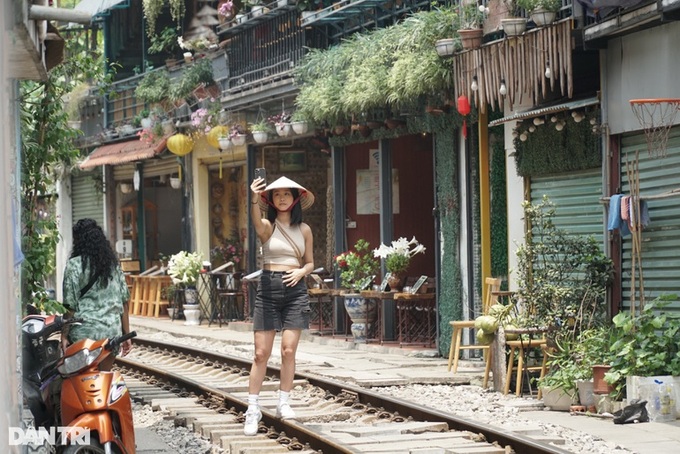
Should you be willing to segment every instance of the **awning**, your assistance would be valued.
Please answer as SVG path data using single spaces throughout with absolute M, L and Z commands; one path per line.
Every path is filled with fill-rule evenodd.
M 500 124 L 515 120 L 522 120 L 537 117 L 543 115 L 582 108 L 587 106 L 596 105 L 600 102 L 598 97 L 591 97 L 593 98 L 588 98 L 555 105 L 531 110 L 523 112 L 519 112 L 499 119 L 490 122 L 487 126 L 492 127 Z
M 100 15 L 107 13 L 109 9 L 116 7 L 121 8 L 129 6 L 129 0 L 82 0 L 72 9 L 76 10 L 86 12 L 93 16 Z
M 151 158 L 163 152 L 166 146 L 166 137 L 157 143 L 150 145 L 136 138 L 135 139 L 101 146 L 96 149 L 81 163 L 79 167 L 84 170 L 103 165 L 117 165 Z

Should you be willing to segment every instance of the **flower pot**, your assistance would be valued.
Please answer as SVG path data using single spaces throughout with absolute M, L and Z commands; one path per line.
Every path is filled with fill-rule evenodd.
M 569 411 L 570 407 L 571 406 L 577 403 L 576 395 L 572 396 L 565 392 L 562 388 L 542 387 L 542 399 L 545 406 L 550 408 L 553 411 Z
M 308 130 L 308 123 L 305 121 L 298 121 L 296 122 L 292 122 L 291 124 L 293 131 L 297 134 L 305 134 Z
M 177 177 L 171 177 L 170 180 L 170 186 L 174 189 L 179 189 L 181 186 L 181 180 Z
M 501 20 L 501 24 L 504 31 L 507 36 L 518 36 L 522 34 L 526 29 L 526 18 L 506 18 Z
M 183 310 L 185 318 L 185 325 L 190 326 L 196 326 L 200 324 L 200 309 L 199 304 L 188 304 L 188 302 L 183 306 Z
M 344 294 L 344 302 L 345 308 L 352 322 L 351 331 L 355 342 L 360 343 L 365 343 L 376 317 L 376 303 L 374 299 L 367 299 L 358 294 Z
M 174 133 L 175 129 L 174 123 L 170 120 L 166 120 L 162 122 L 163 131 L 164 135 L 169 135 L 173 133 Z
M 459 34 L 461 38 L 461 42 L 464 49 L 472 49 L 480 47 L 482 43 L 483 35 L 483 29 L 479 28 L 480 29 L 464 29 L 458 30 L 458 34 Z
M 233 137 L 232 136 L 231 142 L 236 146 L 241 146 L 245 144 L 246 142 L 246 135 L 244 134 L 238 134 Z
M 218 142 L 220 150 L 226 150 L 232 147 L 232 141 L 227 137 L 219 137 Z
M 290 135 L 292 131 L 292 128 L 290 123 L 280 123 L 276 124 L 276 131 L 278 135 L 282 137 L 286 137 Z
M 198 293 L 197 289 L 193 288 L 188 288 L 184 290 L 185 302 L 185 308 L 186 306 L 187 305 L 193 305 L 198 303 Z
M 264 10 L 263 6 L 259 5 L 254 5 L 256 6 L 252 6 L 251 11 L 251 13 L 250 13 L 252 17 L 257 17 L 263 14 Z
M 435 47 L 438 55 L 442 57 L 452 56 L 455 51 L 455 40 L 452 38 L 448 38 L 444 39 L 436 40 Z
M 579 396 L 579 401 L 582 406 L 589 407 L 595 405 L 595 399 L 593 391 L 593 380 L 578 380 L 577 385 Z
M 612 387 L 604 380 L 604 376 L 607 371 L 612 367 L 608 365 L 593 365 L 593 392 L 596 394 L 608 394 L 612 391 Z
M 263 143 L 267 142 L 268 137 L 268 133 L 265 131 L 255 131 L 253 133 L 252 132 L 253 138 L 256 143 Z
M 141 121 L 141 127 L 145 129 L 148 129 L 152 127 L 153 126 L 153 122 L 150 117 L 149 119 L 148 117 L 146 118 L 142 118 Z
M 551 24 L 555 20 L 556 16 L 556 12 L 547 10 L 543 8 L 537 8 L 531 12 L 530 17 L 533 22 L 538 26 L 543 26 Z
M 400 274 L 390 274 L 390 275 L 387 279 L 388 284 L 391 290 L 401 291 L 403 287 L 403 276 Z

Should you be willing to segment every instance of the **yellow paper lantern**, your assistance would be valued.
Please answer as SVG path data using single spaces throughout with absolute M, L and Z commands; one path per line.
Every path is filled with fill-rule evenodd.
M 219 138 L 223 136 L 227 136 L 230 130 L 225 126 L 214 126 L 207 134 L 206 137 L 208 144 L 216 148 L 219 148 Z
M 174 154 L 178 156 L 183 156 L 191 152 L 193 149 L 194 144 L 192 139 L 188 136 L 180 133 L 174 135 L 167 139 L 167 148 Z

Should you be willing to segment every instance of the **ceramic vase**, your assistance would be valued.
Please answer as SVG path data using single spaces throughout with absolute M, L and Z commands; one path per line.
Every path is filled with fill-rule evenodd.
M 355 343 L 365 343 L 376 317 L 376 303 L 374 299 L 367 299 L 358 294 L 346 294 L 344 297 L 344 304 L 347 312 L 352 322 L 351 330 Z
M 185 317 L 185 321 L 184 325 L 191 326 L 196 326 L 200 324 L 200 309 L 199 304 L 185 304 L 183 308 L 183 312 Z

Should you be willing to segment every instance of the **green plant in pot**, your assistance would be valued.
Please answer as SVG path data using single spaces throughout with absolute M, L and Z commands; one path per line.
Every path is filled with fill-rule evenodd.
M 628 377 L 639 376 L 645 377 L 660 376 L 680 376 L 680 314 L 674 311 L 665 309 L 678 299 L 676 295 L 663 295 L 645 305 L 643 310 L 633 315 L 629 312 L 620 312 L 613 319 L 613 335 L 616 340 L 612 345 L 610 350 L 612 355 L 610 364 L 611 368 L 605 375 L 605 380 L 613 386 L 617 395 L 621 393 Z
M 161 69 L 147 72 L 141 80 L 135 90 L 135 95 L 138 100 L 149 104 L 153 104 L 162 102 L 168 99 L 168 94 L 171 84 L 168 72 L 164 69 Z
M 403 237 L 393 241 L 390 246 L 382 244 L 376 249 L 373 250 L 374 257 L 383 259 L 385 264 L 386 270 L 391 274 L 389 283 L 391 288 L 395 290 L 400 289 L 407 270 L 410 264 L 411 258 L 416 254 L 425 252 L 425 247 L 420 244 L 414 236 L 410 241 Z
M 516 304 L 524 309 L 519 320 L 520 326 L 546 329 L 549 343 L 567 338 L 573 338 L 580 331 L 603 324 L 606 318 L 605 294 L 607 286 L 611 283 L 613 272 L 613 262 L 601 251 L 599 243 L 593 238 L 576 235 L 556 227 L 553 221 L 556 206 L 545 196 L 541 203 L 534 205 L 528 202 L 523 203 L 525 221 L 528 227 L 524 242 L 517 250 L 517 291 L 513 297 Z
M 527 11 L 531 18 L 537 26 L 543 26 L 551 23 L 555 20 L 556 14 L 562 6 L 561 0 L 515 0 L 517 5 Z
M 178 34 L 175 28 L 170 26 L 163 29 L 163 31 L 159 34 L 153 35 L 150 40 L 151 44 L 148 49 L 149 54 L 166 54 L 168 58 L 174 58 L 174 57 L 180 49 L 177 39 L 178 38 Z
M 215 83 L 214 79 L 212 63 L 211 59 L 201 59 L 190 65 L 186 65 L 180 78 L 170 86 L 169 97 L 174 101 L 184 100 L 189 97 L 192 93 L 200 84 L 211 85 Z

